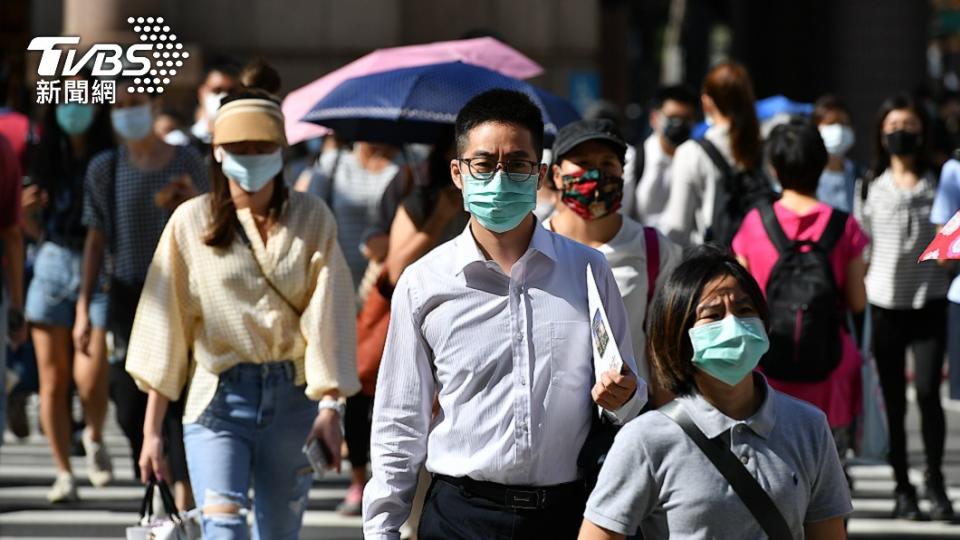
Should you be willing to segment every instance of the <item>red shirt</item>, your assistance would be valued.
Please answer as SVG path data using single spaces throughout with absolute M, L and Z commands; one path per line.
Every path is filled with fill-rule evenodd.
M 0 229 L 5 229 L 20 223 L 22 176 L 19 161 L 10 144 L 5 137 L 0 136 Z
M 11 146 L 14 154 L 17 158 L 22 168 L 26 166 L 25 157 L 27 145 L 30 138 L 30 122 L 28 117 L 12 110 L 0 107 L 0 136 L 5 137 Z

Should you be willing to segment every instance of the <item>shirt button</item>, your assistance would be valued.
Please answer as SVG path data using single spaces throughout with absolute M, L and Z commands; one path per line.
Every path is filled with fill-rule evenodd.
M 516 339 L 518 342 L 522 342 L 523 340 L 523 334 L 521 333 L 517 333 L 516 335 Z
M 743 455 L 740 459 L 741 463 L 742 463 L 745 465 L 749 462 L 749 458 L 747 455 Z
M 526 384 L 526 380 L 525 378 L 521 378 L 520 380 L 520 384 L 523 386 L 527 385 Z

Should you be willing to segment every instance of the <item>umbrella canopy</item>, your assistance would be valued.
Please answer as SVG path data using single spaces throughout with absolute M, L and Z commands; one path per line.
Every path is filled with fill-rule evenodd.
M 452 62 L 393 70 L 347 80 L 318 102 L 302 120 L 316 123 L 332 129 L 347 139 L 394 143 L 435 142 L 455 121 L 458 112 L 471 98 L 487 90 L 502 88 L 525 92 L 543 112 L 546 137 L 551 138 L 561 126 L 580 118 L 573 106 L 563 99 L 518 79 L 511 78 L 491 70 L 458 62 Z
M 960 212 L 957 212 L 942 228 L 941 230 L 922 254 L 918 262 L 931 260 L 960 259 Z
M 379 49 L 288 94 L 284 100 L 282 107 L 286 120 L 285 128 L 288 141 L 292 144 L 315 137 L 324 135 L 330 131 L 322 126 L 299 121 L 323 97 L 345 80 L 356 77 L 400 68 L 445 62 L 458 61 L 487 68 L 515 78 L 524 79 L 534 77 L 543 73 L 542 67 L 514 49 L 491 37 L 448 41 L 383 49 Z
M 759 122 L 763 124 L 780 116 L 808 116 L 812 114 L 814 108 L 813 104 L 793 101 L 786 97 L 781 95 L 775 95 L 763 99 L 757 100 L 755 106 Z M 708 127 L 705 122 L 702 122 L 693 128 L 692 138 L 702 138 Z M 766 131 L 762 134 L 766 136 Z

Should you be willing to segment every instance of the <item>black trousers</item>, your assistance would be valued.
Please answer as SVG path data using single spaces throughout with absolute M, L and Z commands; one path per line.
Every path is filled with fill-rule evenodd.
M 905 430 L 906 396 L 905 358 L 907 347 L 911 349 L 915 361 L 914 380 L 917 402 L 921 415 L 921 427 L 928 475 L 933 482 L 942 482 L 942 467 L 945 439 L 945 418 L 940 399 L 940 388 L 945 354 L 947 305 L 944 299 L 929 302 L 920 310 L 890 310 L 871 305 L 873 329 L 873 352 L 876 360 L 886 407 L 890 437 L 890 450 L 888 459 L 894 471 L 898 492 L 911 490 L 908 475 L 907 447 Z
M 114 339 L 114 347 L 117 358 L 110 364 L 109 381 L 109 395 L 115 406 L 117 421 L 129 442 L 133 459 L 134 479 L 140 479 L 140 472 L 138 462 L 143 443 L 143 430 L 147 401 L 147 394 L 141 391 L 133 379 L 125 370 L 125 362 L 132 324 L 132 316 L 129 324 L 111 324 L 111 329 Z M 172 481 L 189 481 L 183 441 L 182 421 L 184 398 L 169 404 L 163 423 L 164 444 Z
M 567 497 L 542 510 L 518 510 L 505 507 L 482 498 L 470 496 L 465 490 L 434 478 L 426 498 L 417 536 L 421 540 L 484 540 L 541 539 L 561 540 L 577 538 L 582 521 L 587 493 Z
M 372 420 L 373 397 L 360 393 L 347 398 L 344 421 L 345 441 L 349 451 L 348 458 L 353 468 L 365 467 L 369 460 Z

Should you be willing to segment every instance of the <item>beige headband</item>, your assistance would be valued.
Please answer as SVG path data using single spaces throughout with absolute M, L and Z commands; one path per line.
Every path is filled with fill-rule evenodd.
M 281 146 L 287 146 L 284 128 L 284 118 L 279 105 L 269 100 L 252 98 L 232 101 L 219 108 L 214 124 L 213 144 L 217 145 L 245 141 L 265 141 L 274 142 Z

